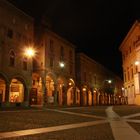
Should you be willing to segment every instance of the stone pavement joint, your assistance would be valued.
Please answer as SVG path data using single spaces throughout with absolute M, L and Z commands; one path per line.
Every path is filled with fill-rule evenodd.
M 112 109 L 112 107 L 108 107 L 106 110 L 107 116 L 108 116 L 108 120 L 110 123 L 114 138 L 116 139 L 114 140 L 132 140 L 132 139 L 136 140 L 140 140 L 140 135 L 127 123 L 122 119 L 121 118 L 120 116 L 115 113 Z
M 128 122 L 140 123 L 140 120 L 127 119 L 124 120 Z
M 135 117 L 140 116 L 140 113 L 135 113 L 137 114 L 126 115 L 128 116 L 123 116 L 124 119 Z
M 104 119 L 108 119 L 105 117 L 104 117 L 93 115 L 88 114 L 78 113 L 68 111 L 64 111 L 55 109 L 47 109 L 45 110 L 55 111 L 56 112 L 68 114 L 80 116 L 92 118 Z
M 33 129 L 23 130 L 10 132 L 6 132 L 0 133 L 0 139 L 7 138 L 17 137 L 31 135 L 43 133 L 46 133 L 51 132 L 64 130 L 76 128 L 91 126 L 99 124 L 109 123 L 108 122 L 107 120 L 99 120 L 101 121 L 96 121 L 86 122 L 74 124 L 63 125 L 50 127 L 42 128 Z

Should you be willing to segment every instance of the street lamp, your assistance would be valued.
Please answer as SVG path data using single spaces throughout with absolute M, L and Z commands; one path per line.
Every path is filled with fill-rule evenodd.
M 34 48 L 29 47 L 25 49 L 25 56 L 29 57 L 30 58 L 34 57 L 35 53 L 35 52 Z
M 25 56 L 29 58 L 29 67 L 31 67 L 29 69 L 31 73 L 31 75 L 30 75 L 31 77 L 30 77 L 31 79 L 30 79 L 30 83 L 31 85 L 29 86 L 30 87 L 28 92 L 30 93 L 30 91 L 31 89 L 30 88 L 32 88 L 31 80 L 32 81 L 32 59 L 34 56 L 35 55 L 35 49 L 31 47 L 25 48 L 25 50 L 24 50 L 24 56 Z M 34 100 L 34 98 L 31 98 L 32 101 Z M 27 99 L 28 100 L 29 98 Z M 29 96 L 29 94 L 28 95 Z M 30 86 L 31 86 L 31 87 Z
M 136 66 L 139 65 L 139 61 L 135 61 L 135 64 Z
M 65 66 L 64 62 L 60 62 L 59 65 L 61 68 L 64 68 Z

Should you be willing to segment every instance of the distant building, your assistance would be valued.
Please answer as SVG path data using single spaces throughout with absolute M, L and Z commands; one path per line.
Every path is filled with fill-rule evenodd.
M 76 70 L 79 72 L 76 72 L 76 82 L 81 92 L 81 104 L 84 105 L 88 105 L 107 104 L 115 104 L 115 101 L 117 105 L 118 104 L 122 102 L 118 100 L 124 99 L 123 98 L 122 93 L 122 87 L 123 83 L 121 79 L 106 68 L 102 65 L 90 58 L 86 55 L 82 53 L 78 53 L 76 56 Z
M 140 70 L 140 23 L 139 21 L 135 21 L 135 22 L 126 36 L 122 43 L 120 47 L 120 51 L 122 52 L 123 68 L 124 86 L 124 93 L 127 98 L 128 96 L 128 104 L 135 104 L 140 105 Z

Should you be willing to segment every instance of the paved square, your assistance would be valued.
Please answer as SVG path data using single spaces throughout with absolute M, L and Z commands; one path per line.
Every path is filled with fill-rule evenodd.
M 107 106 L 95 106 L 93 107 L 86 107 L 52 108 L 46 108 L 22 110 L 17 109 L 6 111 L 0 111 L 0 139 L 19 140 L 122 140 L 129 140 L 132 136 L 134 140 L 139 140 L 140 138 L 140 108 L 139 106 L 113 106 L 115 107 Z

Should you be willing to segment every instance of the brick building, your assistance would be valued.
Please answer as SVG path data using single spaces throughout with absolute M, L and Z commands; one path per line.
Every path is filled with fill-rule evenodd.
M 0 101 L 4 104 L 10 105 L 12 106 L 15 102 L 24 104 L 24 105 L 28 104 L 28 97 L 31 86 L 31 78 L 27 78 L 31 76 L 31 66 L 29 62 L 27 57 L 24 54 L 24 48 L 30 45 L 33 45 L 33 19 L 24 13 L 20 10 L 16 8 L 5 0 L 1 0 L 0 5 L 0 18 L 1 16 L 0 23 Z
M 124 91 L 125 95 L 128 99 L 128 104 L 136 104 L 140 105 L 140 73 L 139 75 L 140 69 L 140 64 L 139 66 L 140 58 L 140 23 L 137 19 L 133 25 L 128 33 L 120 46 L 120 50 L 122 53 L 123 68 L 124 84 Z
M 82 53 L 78 53 L 76 56 L 76 70 L 78 71 L 76 74 L 76 82 L 81 92 L 81 104 L 83 105 L 87 105 L 106 104 L 118 104 L 122 102 L 121 100 L 123 99 L 122 92 L 122 87 L 123 83 L 121 79 L 109 70 L 102 65 L 98 63 L 89 57 Z
M 34 63 L 33 84 L 33 91 L 37 92 L 32 94 L 34 95 L 35 94 L 37 94 L 36 97 L 35 101 L 38 101 L 35 103 L 36 102 L 32 103 L 33 104 L 42 104 L 41 99 L 45 98 L 44 99 L 44 103 L 48 105 L 48 104 L 69 105 L 74 104 L 74 100 L 75 82 L 75 46 L 66 40 L 56 34 L 48 29 L 47 24 L 47 23 L 41 21 L 40 23 L 35 25 L 35 45 L 38 51 L 37 50 L 36 60 L 35 58 Z M 43 98 L 40 96 L 44 96 Z
M 0 106 L 10 106 L 21 105 L 25 106 L 32 105 L 43 105 L 47 106 L 52 105 L 83 105 L 106 104 L 114 104 L 116 95 L 121 95 L 121 91 L 122 81 L 118 77 L 108 70 L 101 65 L 82 53 L 78 54 L 75 53 L 76 46 L 71 43 L 50 30 L 49 31 L 48 24 L 44 19 L 37 23 L 29 16 L 5 0 L 1 0 L 0 5 L 0 17 L 4 17 L 0 21 Z M 31 48 L 35 50 L 35 54 L 34 57 L 27 57 L 27 51 L 25 55 L 25 51 L 27 48 Z M 113 82 L 108 84 L 109 80 Z

